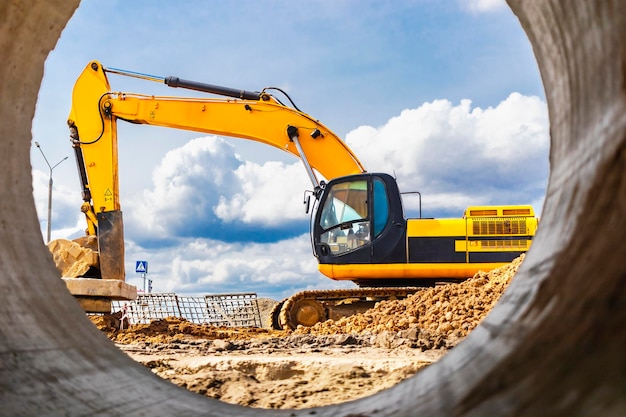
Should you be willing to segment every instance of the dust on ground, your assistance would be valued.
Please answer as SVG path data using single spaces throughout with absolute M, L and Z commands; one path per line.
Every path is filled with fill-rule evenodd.
M 182 319 L 172 317 L 147 324 L 136 324 L 119 331 L 120 320 L 114 316 L 91 316 L 92 320 L 122 350 L 135 360 L 150 368 L 157 375 L 189 390 L 230 403 L 261 408 L 306 408 L 348 401 L 369 395 L 392 386 L 440 358 L 477 326 L 495 304 L 523 261 L 523 255 L 512 263 L 488 273 L 482 272 L 459 284 L 451 284 L 425 289 L 403 300 L 383 301 L 364 313 L 334 321 L 319 323 L 310 328 L 300 327 L 294 331 L 279 331 L 257 328 L 233 328 L 194 324 Z M 267 314 L 273 303 L 262 303 L 262 314 Z

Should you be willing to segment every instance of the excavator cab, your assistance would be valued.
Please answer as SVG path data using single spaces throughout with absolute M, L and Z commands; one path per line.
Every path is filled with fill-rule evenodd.
M 365 173 L 341 177 L 330 181 L 324 188 L 320 196 L 313 226 L 313 238 L 314 252 L 320 264 L 361 264 L 406 262 L 406 225 L 399 191 L 395 180 L 389 174 L 375 173 Z

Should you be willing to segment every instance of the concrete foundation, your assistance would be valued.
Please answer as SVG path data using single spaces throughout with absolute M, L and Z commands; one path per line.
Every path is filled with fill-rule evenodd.
M 111 313 L 111 300 L 133 300 L 137 298 L 137 288 L 120 280 L 114 280 L 86 278 L 62 278 L 70 292 L 79 303 L 85 312 L 90 313 Z

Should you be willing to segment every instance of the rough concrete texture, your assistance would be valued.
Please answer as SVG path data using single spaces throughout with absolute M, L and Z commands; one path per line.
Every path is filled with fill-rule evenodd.
M 626 239 L 626 74 L 626 2 L 618 0 L 564 2 L 559 0 L 509 1 L 533 45 L 546 91 L 551 119 L 551 171 L 541 226 L 533 246 L 512 285 L 488 317 L 467 338 L 440 361 L 393 388 L 357 401 L 313 410 L 257 410 L 228 405 L 207 399 L 165 382 L 118 351 L 85 317 L 68 293 L 42 240 L 33 203 L 29 158 L 31 140 L 30 127 L 46 56 L 78 2 L 63 0 L 11 0 L 0 2 L 0 154 L 5 155 L 0 185 L 0 415 L 192 416 L 301 415 L 334 416 L 522 416 L 553 415 L 626 416 L 626 307 Z

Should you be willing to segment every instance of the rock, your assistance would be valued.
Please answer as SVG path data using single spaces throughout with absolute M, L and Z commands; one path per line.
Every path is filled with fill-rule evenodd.
M 89 247 L 83 246 L 77 242 L 64 239 L 57 239 L 49 242 L 47 246 L 52 254 L 54 262 L 62 277 L 69 278 L 76 278 L 84 276 L 92 267 L 99 268 L 99 260 L 97 251 Z M 93 247 L 93 242 L 86 238 L 81 238 L 81 240 L 85 244 Z
M 233 349 L 235 347 L 234 346 L 229 340 L 215 339 L 212 344 L 212 348 L 216 351 L 228 351 Z

